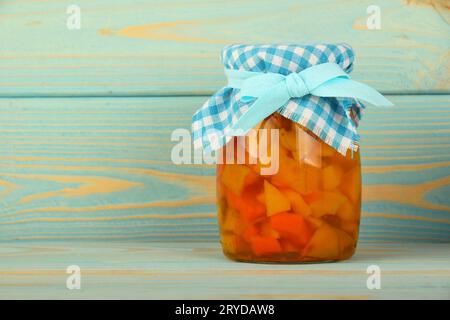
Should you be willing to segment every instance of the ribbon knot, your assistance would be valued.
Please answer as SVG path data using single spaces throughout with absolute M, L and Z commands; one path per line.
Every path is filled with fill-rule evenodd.
M 305 82 L 299 73 L 291 73 L 285 78 L 286 84 L 286 88 L 290 97 L 293 98 L 299 98 L 310 93 L 308 88 Z
M 277 73 L 272 73 L 252 72 L 244 70 L 225 69 L 225 72 L 228 77 L 228 86 L 236 89 L 240 89 L 240 101 L 247 103 L 254 100 L 247 112 L 240 117 L 227 133 L 229 135 L 244 135 L 252 128 L 268 116 L 282 107 L 292 98 L 299 98 L 309 94 L 321 97 L 349 98 L 360 99 L 378 106 L 390 106 L 394 105 L 376 90 L 364 84 L 351 80 L 347 74 L 335 63 L 323 63 L 305 69 L 298 73 L 291 73 L 287 76 Z

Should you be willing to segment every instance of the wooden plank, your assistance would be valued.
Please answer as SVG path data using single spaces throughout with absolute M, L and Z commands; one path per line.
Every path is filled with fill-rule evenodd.
M 222 254 L 218 243 L 191 243 L 87 242 L 51 242 L 37 243 L 8 243 L 0 245 L 0 299 L 406 299 L 450 299 L 450 247 L 446 244 L 432 244 L 418 243 L 412 244 L 360 243 L 356 254 L 352 259 L 338 263 L 288 265 L 236 263 L 226 259 Z M 66 289 L 67 269 L 71 265 L 79 265 L 81 273 L 81 290 L 70 290 Z M 369 265 L 378 265 L 381 271 L 381 290 L 369 290 L 366 284 L 368 276 L 367 269 Z
M 205 165 L 174 165 L 170 159 L 170 151 L 177 142 L 170 141 L 170 133 L 176 128 L 189 128 L 191 114 L 205 101 L 205 97 L 176 97 L 170 98 L 0 99 L 0 240 L 85 239 L 167 241 L 188 240 L 217 240 L 215 210 L 214 167 Z M 367 240 L 450 242 L 449 190 L 450 180 L 450 116 L 449 95 L 428 96 L 390 96 L 397 107 L 389 109 L 368 108 L 360 130 L 362 137 L 364 197 L 361 238 Z
M 208 94 L 225 84 L 218 53 L 225 45 L 238 42 L 257 43 L 347 42 L 355 48 L 357 56 L 353 77 L 388 93 L 410 92 L 449 92 L 449 62 L 450 34 L 448 4 L 444 1 L 379 0 L 376 4 L 381 8 L 381 30 L 368 30 L 366 24 L 368 16 L 367 9 L 374 1 L 368 0 L 354 2 L 330 0 L 300 1 L 278 0 L 276 6 L 271 0 L 257 1 L 158 1 L 135 0 L 124 2 L 119 0 L 75 1 L 81 10 L 81 30 L 69 30 L 66 25 L 68 3 L 59 1 L 6 0 L 0 3 L 0 96 L 7 97 L 17 96 L 128 95 Z

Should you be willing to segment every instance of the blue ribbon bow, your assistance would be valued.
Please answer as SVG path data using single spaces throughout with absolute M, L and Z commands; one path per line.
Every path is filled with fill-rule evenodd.
M 291 73 L 287 76 L 276 73 L 265 73 L 242 70 L 225 69 L 225 73 L 228 78 L 228 86 L 236 89 L 240 89 L 240 100 L 245 103 L 256 99 L 247 112 L 242 115 L 226 134 L 236 136 L 244 135 L 261 121 L 274 112 L 285 105 L 292 98 L 299 98 L 309 94 L 321 97 L 335 97 L 360 99 L 377 106 L 392 106 L 394 105 L 376 90 L 362 83 L 350 79 L 349 75 L 342 70 L 338 64 L 332 63 L 324 63 L 307 68 L 298 73 Z

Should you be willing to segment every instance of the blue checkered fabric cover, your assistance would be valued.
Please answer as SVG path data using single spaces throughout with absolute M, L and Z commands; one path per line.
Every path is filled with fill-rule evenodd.
M 240 44 L 225 47 L 222 52 L 222 61 L 225 68 L 258 72 L 269 72 L 287 75 L 293 72 L 299 72 L 314 65 L 329 62 L 337 63 L 347 74 L 352 70 L 354 55 L 352 48 L 346 44 L 317 44 L 295 45 L 248 45 Z M 359 136 L 356 129 L 362 114 L 363 105 L 355 99 L 337 98 L 327 98 L 307 95 L 300 98 L 292 98 L 281 108 L 277 112 L 307 128 L 325 142 L 343 154 L 349 149 L 356 151 L 358 147 Z M 224 87 L 207 100 L 201 108 L 193 115 L 192 130 L 195 148 L 202 148 L 209 151 L 216 150 L 224 145 L 231 137 L 225 135 L 226 130 L 230 128 L 237 120 L 243 114 L 250 108 L 253 101 L 243 103 L 240 99 L 240 90 L 228 87 Z

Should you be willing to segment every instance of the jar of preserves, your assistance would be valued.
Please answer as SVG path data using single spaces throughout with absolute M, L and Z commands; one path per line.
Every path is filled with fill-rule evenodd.
M 358 100 L 363 100 L 377 106 L 393 105 L 374 89 L 350 79 L 348 74 L 352 70 L 354 56 L 352 48 L 345 44 L 312 44 L 308 45 L 233 45 L 225 48 L 221 54 L 229 84 L 217 92 L 194 114 L 192 126 L 195 147 L 202 147 L 204 151 L 219 152 L 217 170 L 217 206 L 221 243 L 225 255 L 234 260 L 252 262 L 308 262 L 335 261 L 350 258 L 354 253 L 358 239 L 361 205 L 361 173 L 359 136 L 356 130 L 364 107 Z
M 350 151 L 344 156 L 319 139 L 307 129 L 292 121 L 277 114 L 273 114 L 261 122 L 258 128 L 264 128 L 270 144 L 274 142 L 270 140 L 272 130 L 279 130 L 278 160 L 271 155 L 271 161 L 278 161 L 278 168 L 274 174 L 261 175 L 262 160 L 255 156 L 256 161 L 252 161 L 248 144 L 239 144 L 237 137 L 230 140 L 224 148 L 224 155 L 231 153 L 226 149 L 233 148 L 238 155 L 238 148 L 243 148 L 245 156 L 244 163 L 228 162 L 226 158 L 218 164 L 217 175 L 217 191 L 218 217 L 222 247 L 225 255 L 235 260 L 259 262 L 302 262 L 327 261 L 347 259 L 353 255 L 357 242 L 360 217 L 361 197 L 361 171 L 359 151 L 355 152 Z

